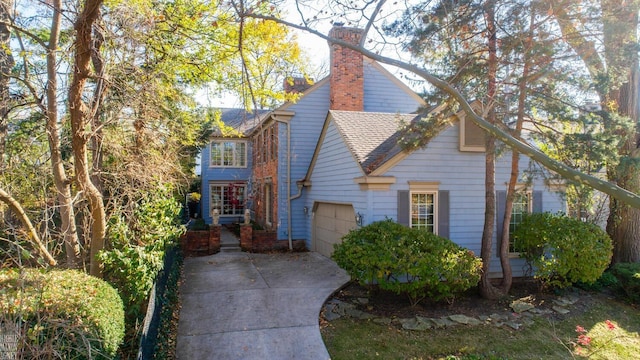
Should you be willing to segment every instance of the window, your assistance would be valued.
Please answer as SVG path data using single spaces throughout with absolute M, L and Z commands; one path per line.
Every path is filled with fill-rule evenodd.
M 211 160 L 210 162 L 212 167 L 246 167 L 247 149 L 245 141 L 212 141 L 211 146 Z
M 273 199 L 272 184 L 269 179 L 268 181 L 264 186 L 264 195 L 265 217 L 265 221 L 266 225 L 271 226 L 273 221 L 272 219 L 273 215 L 272 213 Z
M 210 211 L 212 213 L 216 208 L 221 216 L 244 215 L 245 203 L 246 185 L 242 183 L 227 183 L 225 184 L 211 184 L 210 187 L 211 192 Z
M 437 224 L 436 219 L 436 192 L 411 192 L 410 199 L 411 204 L 410 206 L 411 210 L 410 215 L 410 227 L 414 228 L 425 229 L 430 232 L 435 233 L 437 232 L 436 225 Z
M 532 197 L 530 192 L 520 191 L 515 194 L 509 227 L 510 240 L 509 249 L 510 253 L 518 253 L 518 247 L 516 242 L 512 235 L 517 228 L 519 224 L 521 224 L 525 215 L 531 212 L 532 203 L 531 199 Z

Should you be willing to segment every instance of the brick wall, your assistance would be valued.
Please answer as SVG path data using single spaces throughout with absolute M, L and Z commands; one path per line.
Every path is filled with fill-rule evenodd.
M 181 236 L 180 243 L 184 256 L 188 257 L 209 255 L 214 254 L 220 251 L 220 226 L 211 226 L 209 230 L 189 230 Z
M 253 136 L 258 139 L 254 143 L 254 161 L 252 177 L 254 181 L 254 194 L 253 209 L 255 216 L 254 221 L 269 230 L 276 230 L 277 218 L 278 174 L 278 142 L 277 138 L 278 128 L 278 124 L 274 123 L 267 128 Z M 270 208 L 271 212 L 271 225 L 266 223 L 265 195 L 264 191 L 267 181 L 271 184 L 272 199 Z
M 240 243 L 241 247 L 244 251 L 255 252 L 285 251 L 289 250 L 288 240 L 277 240 L 277 234 L 275 231 L 253 230 L 251 226 L 246 225 L 242 225 L 240 230 L 241 234 Z M 302 240 L 292 240 L 293 251 L 305 251 L 306 249 L 305 242 Z
M 335 110 L 360 111 L 364 111 L 364 89 L 363 56 L 358 52 L 331 42 L 330 43 L 331 70 L 330 81 L 330 109 Z M 329 36 L 355 45 L 359 44 L 363 31 L 362 29 L 345 27 L 336 25 L 329 31 Z

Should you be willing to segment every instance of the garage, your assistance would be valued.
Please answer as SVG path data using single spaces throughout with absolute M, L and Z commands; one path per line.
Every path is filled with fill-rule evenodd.
M 348 204 L 317 203 L 315 209 L 313 221 L 313 250 L 325 256 L 330 257 L 333 252 L 333 245 L 341 242 L 341 238 L 349 232 L 349 230 L 356 228 L 355 212 L 353 206 Z

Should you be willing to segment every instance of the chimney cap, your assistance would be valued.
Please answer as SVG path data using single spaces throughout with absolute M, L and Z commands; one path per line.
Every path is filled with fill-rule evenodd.
M 334 22 L 333 25 L 337 27 L 341 27 L 344 26 L 344 23 L 342 22 Z

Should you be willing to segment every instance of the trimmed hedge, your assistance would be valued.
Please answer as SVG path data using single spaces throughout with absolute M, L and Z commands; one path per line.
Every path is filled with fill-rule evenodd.
M 336 244 L 333 258 L 339 266 L 346 270 L 352 278 L 362 285 L 376 284 L 382 289 L 408 295 L 412 304 L 416 304 L 425 297 L 437 301 L 454 298 L 458 294 L 476 285 L 480 278 L 481 260 L 470 251 L 461 247 L 447 239 L 423 230 L 409 228 L 389 220 L 383 220 L 352 231 L 344 237 L 342 244 Z
M 18 339 L 18 351 L 20 358 L 73 359 L 111 359 L 115 357 L 119 346 L 124 339 L 124 316 L 123 303 L 116 290 L 104 281 L 76 270 L 54 270 L 47 272 L 34 269 L 8 269 L 0 271 L 0 310 L 5 328 L 9 324 L 16 324 Z
M 512 235 L 521 254 L 535 269 L 535 277 L 553 287 L 563 288 L 578 283 L 591 284 L 598 280 L 610 263 L 612 255 L 612 242 L 609 236 L 595 224 L 583 222 L 579 220 L 562 215 L 556 215 L 548 213 L 536 213 L 525 216 Z

